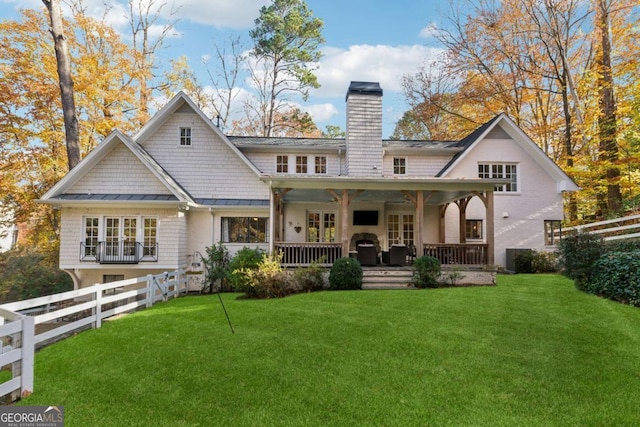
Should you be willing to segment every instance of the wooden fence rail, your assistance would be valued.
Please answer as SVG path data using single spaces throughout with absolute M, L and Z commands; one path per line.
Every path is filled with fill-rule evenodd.
M 64 338 L 76 332 L 91 328 L 99 328 L 104 320 L 120 314 L 150 307 L 157 302 L 175 298 L 188 292 L 187 277 L 183 270 L 95 285 L 90 287 L 32 299 L 0 305 L 0 368 L 5 371 L 11 370 L 11 378 L 0 385 L 0 396 L 8 396 L 11 402 L 33 392 L 33 380 L 34 354 L 36 349 L 44 345 Z

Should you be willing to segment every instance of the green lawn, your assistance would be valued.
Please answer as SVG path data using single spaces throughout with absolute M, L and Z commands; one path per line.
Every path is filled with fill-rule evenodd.
M 234 294 L 222 295 L 236 332 L 231 334 L 217 296 L 196 296 L 177 299 L 105 324 L 102 329 L 85 332 L 36 353 L 35 393 L 20 403 L 27 405 L 63 405 L 67 426 L 197 425 L 206 426 L 550 426 L 610 426 L 637 425 L 640 421 L 640 310 L 578 292 L 570 281 L 558 276 L 499 276 L 498 286 L 425 290 L 320 292 L 273 300 L 241 300 Z

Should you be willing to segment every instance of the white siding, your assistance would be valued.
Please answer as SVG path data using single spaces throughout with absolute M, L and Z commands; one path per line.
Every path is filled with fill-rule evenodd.
M 494 193 L 495 215 L 495 260 L 497 264 L 505 265 L 506 248 L 529 248 L 544 251 L 544 220 L 563 220 L 563 196 L 556 191 L 556 183 L 515 141 L 504 139 L 485 139 L 477 144 L 449 175 L 449 177 L 478 177 L 478 163 L 493 163 L 497 162 L 516 163 L 518 167 L 519 191 L 515 193 Z M 451 207 L 447 212 L 446 222 L 447 242 L 458 242 L 458 232 L 457 209 Z M 472 200 L 467 210 L 467 219 L 486 219 L 484 205 L 477 198 Z
M 384 176 L 389 177 L 394 176 L 393 159 L 396 158 L 406 158 L 406 176 L 411 177 L 433 177 L 442 170 L 442 168 L 450 161 L 451 156 L 402 155 L 401 155 L 386 154 L 384 158 Z
M 165 185 L 161 183 L 158 179 L 125 145 L 120 143 L 115 147 L 75 185 L 67 193 L 84 194 L 171 194 Z
M 142 145 L 183 188 L 196 198 L 238 198 L 251 199 L 260 198 L 265 199 L 269 197 L 268 188 L 223 140 L 196 114 L 175 113 Z M 185 147 L 179 146 L 179 127 L 190 127 L 192 131 L 192 145 Z

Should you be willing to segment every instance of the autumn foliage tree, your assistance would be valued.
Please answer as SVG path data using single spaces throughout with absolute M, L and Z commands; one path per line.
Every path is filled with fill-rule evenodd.
M 583 189 L 568 201 L 569 216 L 575 221 L 592 217 L 613 216 L 636 205 L 640 194 L 637 185 L 638 152 L 637 133 L 638 80 L 640 45 L 637 34 L 639 6 L 631 0 L 594 0 L 590 3 L 576 0 L 533 0 L 473 1 L 461 0 L 453 3 L 445 24 L 437 34 L 437 39 L 447 49 L 439 62 L 425 65 L 422 69 L 405 77 L 405 93 L 411 109 L 399 123 L 395 134 L 409 138 L 413 134 L 441 138 L 447 133 L 456 138 L 501 112 L 506 112 L 554 160 L 564 167 Z

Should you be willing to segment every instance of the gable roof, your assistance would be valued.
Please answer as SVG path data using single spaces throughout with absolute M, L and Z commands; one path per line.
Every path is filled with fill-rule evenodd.
M 218 127 L 214 125 L 212 121 L 191 99 L 191 98 L 182 91 L 180 91 L 157 113 L 143 126 L 133 139 L 141 145 L 174 113 L 186 104 L 194 113 L 198 115 L 207 126 L 246 164 L 259 178 L 262 174 L 255 166 L 229 139 Z
M 81 197 L 77 195 L 65 194 L 76 183 L 92 170 L 94 166 L 107 156 L 110 151 L 118 144 L 122 144 L 132 152 L 140 161 L 169 191 L 174 198 L 158 197 L 136 198 L 136 200 L 155 201 L 173 201 L 185 203 L 194 203 L 193 199 L 186 190 L 181 187 L 151 156 L 145 149 L 118 130 L 114 130 L 74 168 L 41 197 L 41 202 L 55 202 L 75 200 L 127 200 L 109 197 L 114 195 L 91 195 L 92 197 Z
M 501 113 L 475 130 L 455 145 L 463 149 L 451 159 L 435 177 L 446 177 L 472 150 L 472 148 L 485 138 L 492 130 L 499 126 L 548 174 L 556 181 L 558 192 L 569 191 L 577 191 L 579 188 L 571 178 L 552 160 L 545 154 L 543 150 L 524 133 L 521 128 L 516 125 L 514 121 L 505 114 Z

